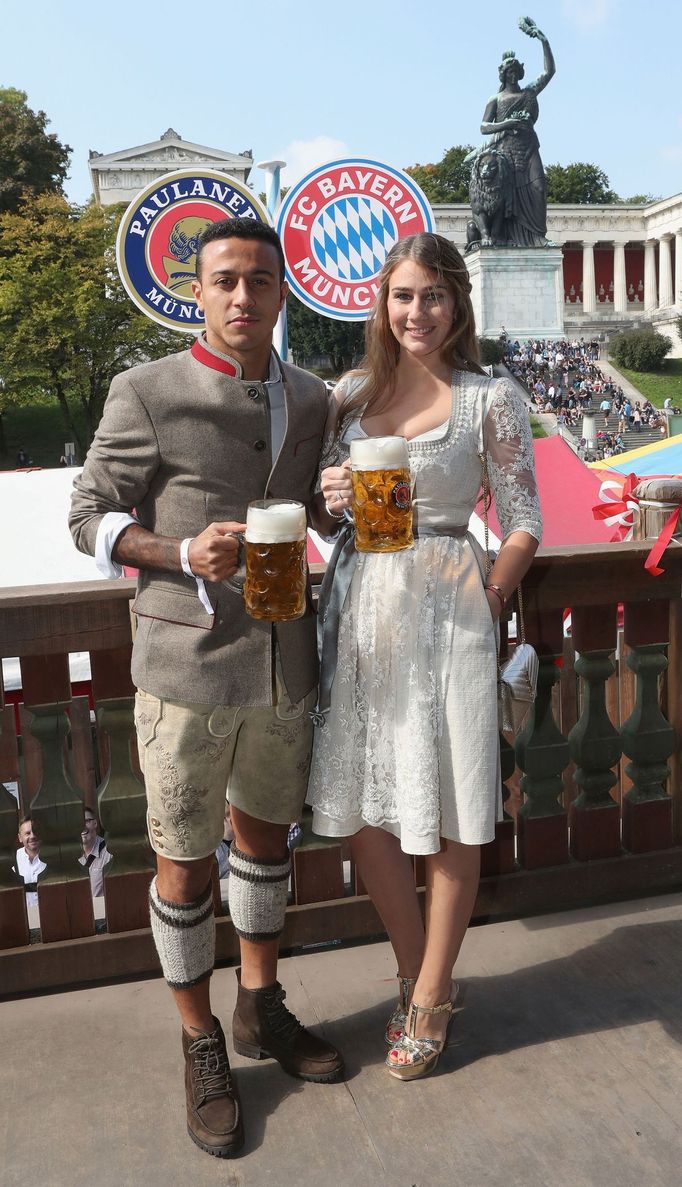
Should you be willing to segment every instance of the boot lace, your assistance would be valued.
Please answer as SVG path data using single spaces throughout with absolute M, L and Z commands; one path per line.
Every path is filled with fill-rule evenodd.
M 293 1045 L 296 1038 L 303 1029 L 302 1025 L 299 1021 L 288 1009 L 283 1003 L 287 993 L 279 985 L 265 1001 L 265 1010 L 268 1026 L 271 1034 L 280 1038 L 289 1045 Z
M 223 1041 L 218 1033 L 202 1035 L 190 1044 L 189 1051 L 193 1058 L 192 1071 L 195 1083 L 202 1093 L 204 1100 L 229 1094 L 232 1090 L 231 1074 Z

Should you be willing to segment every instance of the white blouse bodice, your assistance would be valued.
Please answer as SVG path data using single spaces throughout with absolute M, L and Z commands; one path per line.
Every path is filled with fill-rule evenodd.
M 452 411 L 444 433 L 438 437 L 439 428 L 408 441 L 411 473 L 414 481 L 413 510 L 416 529 L 427 527 L 430 533 L 466 526 L 477 502 L 482 480 L 481 448 L 485 448 L 494 503 L 504 538 L 514 531 L 522 530 L 541 540 L 542 522 L 535 474 L 532 437 L 527 411 L 515 385 L 508 380 L 455 371 L 452 386 Z M 326 441 L 320 468 L 341 464 L 348 457 L 352 438 L 364 435 L 358 415 L 343 421 L 338 435 L 330 436 Z

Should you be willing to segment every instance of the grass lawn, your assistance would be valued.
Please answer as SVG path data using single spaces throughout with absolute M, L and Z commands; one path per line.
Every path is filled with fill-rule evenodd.
M 57 467 L 66 442 L 72 438 L 64 423 L 60 409 L 56 403 L 9 408 L 2 416 L 7 452 L 0 455 L 0 470 L 16 469 L 16 456 L 19 449 L 23 447 L 35 465 L 47 468 Z M 83 419 L 77 406 L 73 412 L 80 431 L 84 435 Z
M 664 360 L 661 370 L 656 372 L 639 372 L 627 369 L 614 362 L 620 372 L 656 407 L 663 407 L 664 400 L 668 397 L 672 399 L 674 405 L 682 406 L 682 358 Z
M 535 416 L 531 416 L 530 419 L 533 439 L 548 437 L 548 434 Z

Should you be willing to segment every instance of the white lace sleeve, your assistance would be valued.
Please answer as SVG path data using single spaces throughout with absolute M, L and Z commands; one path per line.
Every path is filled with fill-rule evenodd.
M 527 410 L 515 386 L 507 380 L 497 380 L 489 389 L 483 436 L 496 512 L 505 539 L 512 531 L 524 530 L 540 542 L 542 533 L 542 520 L 536 478 L 532 437 Z

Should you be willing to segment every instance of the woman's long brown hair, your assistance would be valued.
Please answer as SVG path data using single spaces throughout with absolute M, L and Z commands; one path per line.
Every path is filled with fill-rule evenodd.
M 365 354 L 358 368 L 347 373 L 350 378 L 357 377 L 361 382 L 339 404 L 336 423 L 337 431 L 342 422 L 360 410 L 376 413 L 389 402 L 395 387 L 400 348 L 390 328 L 387 305 L 391 275 L 398 265 L 409 259 L 436 275 L 439 281 L 446 284 L 454 298 L 454 314 L 452 327 L 441 348 L 441 359 L 455 369 L 481 373 L 480 356 L 473 309 L 470 297 L 471 285 L 463 258 L 452 242 L 439 235 L 427 232 L 399 240 L 388 255 L 380 275 L 380 291 L 365 330 Z

